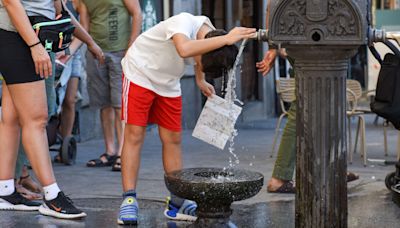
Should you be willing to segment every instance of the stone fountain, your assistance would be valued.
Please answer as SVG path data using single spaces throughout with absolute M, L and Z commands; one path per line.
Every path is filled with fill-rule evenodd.
M 263 175 L 259 173 L 245 170 L 237 169 L 207 168 L 189 168 L 170 173 L 165 175 L 165 182 L 169 191 L 177 196 L 195 201 L 198 205 L 197 213 L 198 217 L 197 221 L 193 225 L 193 227 L 210 228 L 220 228 L 231 227 L 230 216 L 232 213 L 231 204 L 235 201 L 247 199 L 257 194 L 261 189 L 263 185 Z

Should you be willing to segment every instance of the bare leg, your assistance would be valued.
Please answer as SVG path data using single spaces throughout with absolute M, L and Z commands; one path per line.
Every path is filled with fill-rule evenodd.
M 0 158 L 0 180 L 5 180 L 14 179 L 15 167 L 20 137 L 20 126 L 18 120 L 18 116 L 16 111 L 7 86 L 4 82 L 3 84 L 2 91 L 2 110 L 0 126 Z
M 181 132 L 174 132 L 160 126 L 159 125 L 159 130 L 160 138 L 162 142 L 162 152 L 164 169 L 166 173 L 170 173 L 170 172 L 182 169 L 182 164 L 181 141 Z
M 61 115 L 60 132 L 62 137 L 64 138 L 72 134 L 73 126 L 75 118 L 75 107 L 76 95 L 78 88 L 79 82 L 79 78 L 75 77 L 71 77 L 69 81 L 67 87 L 66 93 L 62 106 Z
M 6 96 L 9 101 L 12 100 L 22 129 L 22 142 L 27 155 L 31 163 L 33 169 L 40 182 L 44 187 L 55 183 L 55 179 L 52 168 L 49 153 L 46 130 L 47 120 L 47 107 L 44 81 L 37 81 L 35 82 L 18 84 L 6 86 Z M 6 179 L 14 175 L 9 173 L 5 170 L 10 170 L 14 173 L 15 160 L 18 147 L 18 135 L 15 131 L 20 129 L 15 127 L 16 123 L 9 110 L 14 110 L 8 106 L 2 108 L 5 112 L 3 118 L 3 126 L 1 127 L 0 152 L 3 157 L 0 160 L 0 179 Z M 7 102 L 9 106 L 11 102 Z
M 145 137 L 146 127 L 142 127 L 133 125 L 128 125 L 128 123 L 125 127 L 124 136 L 124 141 L 122 150 L 121 161 L 121 165 L 123 188 L 124 193 L 129 190 L 136 189 L 137 180 L 140 164 L 140 156 L 141 150 Z
M 102 128 L 104 136 L 104 140 L 107 154 L 112 155 L 116 154 L 115 153 L 115 149 L 114 132 L 114 123 L 113 123 L 115 118 L 114 109 L 113 107 L 108 107 L 101 109 L 101 116 Z
M 124 129 L 124 125 L 121 119 L 121 110 L 119 107 L 118 109 L 114 109 L 115 111 L 115 120 L 114 124 L 115 126 L 116 134 L 118 145 L 117 155 L 121 155 L 123 143 L 124 138 L 123 135 Z

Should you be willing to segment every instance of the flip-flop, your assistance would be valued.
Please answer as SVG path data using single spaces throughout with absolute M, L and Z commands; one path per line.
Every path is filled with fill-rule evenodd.
M 271 190 L 267 188 L 267 191 L 270 193 L 276 193 L 291 194 L 295 193 L 295 187 L 292 181 L 285 181 L 279 188 L 275 190 Z

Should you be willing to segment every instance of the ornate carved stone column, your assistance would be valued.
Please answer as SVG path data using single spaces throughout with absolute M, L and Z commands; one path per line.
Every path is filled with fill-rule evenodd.
M 345 119 L 346 111 L 346 79 L 349 59 L 355 54 L 359 46 L 367 42 L 367 0 L 279 0 L 272 4 L 273 9 L 271 14 L 269 35 L 270 43 L 287 48 L 288 55 L 295 59 L 294 68 L 296 77 L 297 113 L 297 143 L 296 194 L 296 227 L 314 228 L 329 227 L 347 227 L 347 196 L 346 173 L 346 123 Z

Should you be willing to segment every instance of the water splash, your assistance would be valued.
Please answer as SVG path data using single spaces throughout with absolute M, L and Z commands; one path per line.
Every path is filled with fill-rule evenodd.
M 235 102 L 237 102 L 242 105 L 243 105 L 243 101 L 242 103 L 237 97 L 235 87 L 236 89 L 236 70 L 239 64 L 241 56 L 245 47 L 247 43 L 247 39 L 246 39 L 242 41 L 242 42 L 235 60 L 233 67 L 229 70 L 228 75 L 228 79 L 227 86 L 225 92 L 225 98 L 230 106 L 230 110 L 229 115 L 233 120 L 234 111 L 233 113 L 233 106 Z M 233 168 L 234 167 L 240 163 L 238 156 L 234 153 L 235 150 L 234 145 L 234 141 L 235 137 L 239 134 L 235 128 L 235 123 L 231 123 L 233 124 L 232 129 L 233 127 L 233 131 L 229 139 L 229 146 L 228 150 L 232 157 L 229 158 L 229 168 Z

